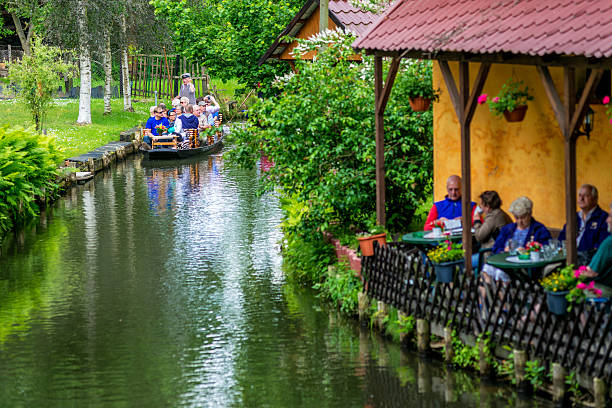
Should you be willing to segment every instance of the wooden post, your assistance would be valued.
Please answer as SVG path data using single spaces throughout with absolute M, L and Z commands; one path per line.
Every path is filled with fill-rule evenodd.
M 429 321 L 422 319 L 417 319 L 417 344 L 418 352 L 422 354 L 426 354 L 429 350 L 430 342 L 430 330 Z
M 519 350 L 513 350 L 514 357 L 515 375 L 516 383 L 517 387 L 521 390 L 525 388 L 526 378 L 526 373 L 525 369 L 527 360 L 527 356 L 525 351 Z
M 599 408 L 602 407 L 602 408 L 606 406 L 606 400 L 607 388 L 606 384 L 603 379 L 597 377 L 593 379 L 594 395 L 594 399 L 595 407 Z
M 559 404 L 564 402 L 565 396 L 566 385 L 565 384 L 566 370 L 558 363 L 553 363 L 552 369 L 553 395 L 553 402 Z
M 452 332 L 452 328 L 448 327 L 444 327 L 444 334 L 445 354 L 444 359 L 446 364 L 448 365 L 452 365 L 453 361 L 454 353 L 452 341 L 453 339 Z
M 385 175 L 384 152 L 384 113 L 390 94 L 398 69 L 399 69 L 400 57 L 394 57 L 389 68 L 386 80 L 383 88 L 382 75 L 382 57 L 375 56 L 374 64 L 375 84 L 375 119 L 376 161 L 376 203 L 377 225 L 386 225 L 385 194 Z
M 479 370 L 481 377 L 491 377 L 491 369 L 490 358 L 491 360 L 490 350 L 486 346 L 485 341 L 479 341 Z
M 383 321 L 388 315 L 389 306 L 385 303 L 381 301 L 377 301 L 377 311 L 378 311 L 376 320 L 376 324 L 378 328 L 381 332 L 384 330 L 384 325 Z
M 319 11 L 320 15 L 319 24 L 319 32 L 322 32 L 328 29 L 329 11 L 329 0 L 320 0 L 319 3 Z
M 368 314 L 369 304 L 370 302 L 368 297 L 366 293 L 364 292 L 359 292 L 358 295 L 358 312 L 360 321 L 364 322 L 366 318 L 367 320 Z

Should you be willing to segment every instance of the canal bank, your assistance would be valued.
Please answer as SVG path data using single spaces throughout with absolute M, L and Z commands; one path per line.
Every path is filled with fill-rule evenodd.
M 538 406 L 542 401 L 521 400 L 511 388 L 497 388 L 461 373 L 447 370 L 439 363 L 416 359 L 351 320 L 347 320 L 308 291 L 287 283 L 278 246 L 283 234 L 278 227 L 283 215 L 274 194 L 255 195 L 257 172 L 225 167 L 220 155 L 200 159 L 151 166 L 134 155 L 98 173 L 92 182 L 77 187 L 53 204 L 38 222 L 22 232 L 23 239 L 5 241 L 0 264 L 0 401 L 10 406 L 57 406 L 76 405 L 99 406 L 333 406 L 426 406 L 498 406 L 509 401 L 528 406 Z

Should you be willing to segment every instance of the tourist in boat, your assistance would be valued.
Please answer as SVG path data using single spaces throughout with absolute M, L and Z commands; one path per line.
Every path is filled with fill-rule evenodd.
M 168 128 L 169 126 L 169 122 L 167 118 L 162 117 L 162 109 L 159 107 L 155 107 L 154 112 L 154 117 L 150 117 L 147 121 L 145 127 L 147 133 L 144 137 L 143 140 L 146 145 L 145 148 L 150 148 L 152 144 L 152 140 L 151 136 L 158 136 L 157 126 L 162 125 Z
M 168 117 L 167 114 L 167 113 L 168 110 L 166 106 L 163 102 L 159 104 L 159 106 L 162 110 L 162 116 L 166 118 Z
M 155 114 L 154 113 L 157 108 L 157 106 L 155 105 L 150 107 L 150 118 L 154 118 L 155 116 Z
M 174 109 L 170 109 L 167 114 L 168 116 L 169 124 L 168 133 L 174 133 L 175 131 L 176 114 L 176 110 Z
M 182 80 L 182 84 L 180 88 L 179 95 L 176 97 L 186 97 L 188 100 L 188 104 L 196 105 L 195 88 L 192 82 L 191 76 L 189 73 L 185 73 L 181 76 Z

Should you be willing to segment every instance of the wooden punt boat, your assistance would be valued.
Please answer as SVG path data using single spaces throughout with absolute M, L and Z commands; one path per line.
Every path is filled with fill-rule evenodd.
M 215 153 L 221 150 L 223 146 L 223 136 L 220 136 L 216 142 L 212 144 L 188 149 L 161 148 L 157 148 L 149 150 L 140 149 L 146 160 L 166 160 L 181 159 L 199 155 Z

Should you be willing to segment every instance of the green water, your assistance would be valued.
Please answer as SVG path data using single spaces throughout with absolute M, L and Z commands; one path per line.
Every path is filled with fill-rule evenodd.
M 378 338 L 319 302 L 311 292 L 285 284 L 279 247 L 281 214 L 275 196 L 254 194 L 259 170 L 243 171 L 224 167 L 220 155 L 187 162 L 150 165 L 136 157 L 120 164 L 62 198 L 37 221 L 4 241 L 0 261 L 0 407 L 132 406 L 139 407 L 299 407 L 495 406 L 518 403 L 531 406 L 534 402 L 517 400 L 512 390 L 485 385 L 461 371 L 447 371 L 440 363 L 423 361 Z

